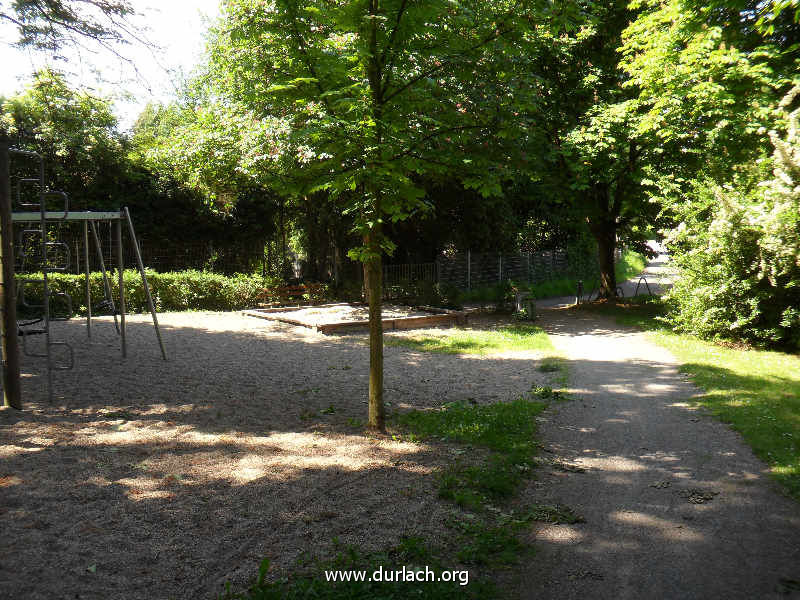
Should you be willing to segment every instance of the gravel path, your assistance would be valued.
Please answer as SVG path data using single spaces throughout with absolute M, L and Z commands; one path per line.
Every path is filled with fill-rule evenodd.
M 543 526 L 534 532 L 537 553 L 525 573 L 518 597 L 529 599 L 635 599 L 800 598 L 800 505 L 785 497 L 767 475 L 767 467 L 755 457 L 738 434 L 686 402 L 698 392 L 679 371 L 673 355 L 649 341 L 643 333 L 623 328 L 604 318 L 579 311 L 545 310 L 541 321 L 558 349 L 569 359 L 571 388 L 577 399 L 554 408 L 546 414 L 539 433 L 550 455 L 582 468 L 585 472 L 546 471 L 526 492 L 531 502 L 564 503 L 586 518 L 583 524 Z
M 148 316 L 129 317 L 129 360 L 121 361 L 117 337 L 108 317 L 97 320 L 89 343 L 81 320 L 53 323 L 54 337 L 75 344 L 75 370 L 55 374 L 56 402 L 48 404 L 41 361 L 25 358 L 23 370 L 24 411 L 0 410 L 0 515 L 3 539 L 0 548 L 0 600 L 118 600 L 215 598 L 227 579 L 239 589 L 256 576 L 261 559 L 270 558 L 272 578 L 286 572 L 302 554 L 332 554 L 335 540 L 371 551 L 394 545 L 405 534 L 438 539 L 451 533 L 445 525 L 455 509 L 437 498 L 438 480 L 430 474 L 452 460 L 446 445 L 437 448 L 364 433 L 362 422 L 367 418 L 368 351 L 366 333 L 330 337 L 303 328 L 230 313 L 159 314 L 170 362 L 162 362 Z M 532 351 L 519 356 L 466 356 L 425 353 L 397 347 L 386 347 L 385 394 L 389 410 L 434 407 L 456 400 L 486 403 L 519 397 L 542 378 Z

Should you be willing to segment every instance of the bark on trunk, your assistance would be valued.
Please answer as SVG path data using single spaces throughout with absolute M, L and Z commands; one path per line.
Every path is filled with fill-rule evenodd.
M 369 388 L 369 401 L 368 424 L 370 428 L 383 431 L 385 427 L 385 416 L 383 398 L 383 338 L 382 315 L 382 259 L 379 251 L 373 253 L 373 258 L 364 265 L 365 284 L 368 292 L 369 314 L 370 369 Z M 376 245 L 376 233 L 374 229 L 368 236 L 367 246 L 372 250 Z
M 11 217 L 12 205 L 10 184 L 9 147 L 8 141 L 4 136 L 0 141 L 0 260 L 2 264 L 0 271 L 0 311 L 2 315 L 0 322 L 0 334 L 2 338 L 2 364 L 3 406 L 21 410 L 20 363 L 16 314 L 16 300 L 14 271 L 13 230 Z
M 611 225 L 605 224 L 602 226 L 593 228 L 593 232 L 598 246 L 598 255 L 601 281 L 600 284 L 600 296 L 605 298 L 612 299 L 617 297 L 617 284 L 615 272 L 615 267 L 616 229 Z

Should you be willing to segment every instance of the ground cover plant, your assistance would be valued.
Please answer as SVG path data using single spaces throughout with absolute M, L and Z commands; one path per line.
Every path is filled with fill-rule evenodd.
M 616 317 L 621 324 L 640 327 L 651 331 L 652 339 L 672 352 L 682 362 L 681 371 L 690 375 L 692 379 L 705 393 L 694 400 L 741 433 L 757 455 L 769 465 L 773 475 L 793 497 L 800 499 L 800 354 L 763 350 L 741 345 L 723 345 L 703 340 L 691 335 L 672 332 L 659 318 L 666 310 L 664 303 L 656 298 L 642 298 L 631 304 L 589 306 L 587 310 L 597 310 Z

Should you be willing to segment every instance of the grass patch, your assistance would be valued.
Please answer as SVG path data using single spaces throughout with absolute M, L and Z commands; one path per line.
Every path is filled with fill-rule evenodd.
M 460 403 L 452 403 L 437 411 L 415 411 L 397 415 L 396 420 L 403 428 L 422 439 L 434 439 L 456 442 L 480 447 L 489 451 L 484 460 L 476 461 L 472 455 L 468 461 L 455 461 L 442 475 L 439 496 L 453 502 L 467 510 L 479 512 L 492 503 L 508 500 L 514 495 L 523 479 L 527 476 L 534 465 L 536 423 L 534 419 L 546 406 L 545 402 L 522 398 L 512 402 L 478 406 L 471 406 Z
M 455 329 L 442 336 L 429 336 L 423 335 L 404 337 L 386 336 L 385 343 L 390 346 L 403 346 L 422 351 L 455 354 L 486 354 L 491 352 L 514 351 L 548 351 L 553 350 L 552 344 L 546 333 L 540 327 L 530 324 L 515 324 L 488 330 L 464 329 Z
M 643 255 L 632 250 L 627 249 L 622 252 L 620 259 L 615 266 L 615 273 L 618 283 L 624 282 L 637 276 L 643 271 L 647 263 L 647 258 Z
M 772 474 L 788 491 L 791 496 L 800 500 L 800 356 L 783 352 L 727 347 L 690 336 L 671 332 L 656 318 L 665 311 L 661 300 L 648 298 L 627 306 L 601 305 L 589 308 L 615 316 L 622 324 L 633 325 L 652 331 L 652 339 L 672 352 L 682 364 L 681 371 L 690 375 L 692 380 L 706 393 L 696 401 L 740 433 L 758 456 L 770 466 Z

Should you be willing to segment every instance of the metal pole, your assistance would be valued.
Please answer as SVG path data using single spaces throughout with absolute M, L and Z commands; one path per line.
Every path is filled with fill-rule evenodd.
M 471 251 L 467 249 L 467 290 L 471 290 Z
M 124 265 L 122 247 L 122 230 L 121 219 L 117 219 L 114 223 L 114 232 L 115 230 L 119 293 L 120 321 L 121 350 L 123 359 L 127 357 L 126 336 L 126 326 L 125 313 L 126 309 L 125 304 L 124 279 Z
M 111 306 L 115 327 L 115 328 L 119 334 L 119 326 L 117 320 L 116 308 L 113 299 L 111 287 L 106 271 L 101 242 L 100 241 L 94 221 L 89 221 L 89 225 L 91 228 L 95 242 L 103 280 L 105 292 Z
M 39 162 L 39 214 L 41 245 L 41 259 L 43 294 L 43 313 L 45 353 L 47 373 L 48 402 L 53 403 L 53 370 L 52 349 L 50 331 L 50 300 L 49 275 L 50 269 L 48 259 L 48 245 L 47 214 L 45 187 L 45 173 L 44 160 L 37 154 Z
M 16 295 L 14 273 L 13 235 L 10 177 L 9 143 L 7 138 L 0 136 L 0 260 L 2 264 L 0 271 L 0 309 L 2 316 L 0 323 L 2 339 L 2 368 L 3 400 L 4 406 L 21 410 L 20 365 L 16 311 Z
M 90 283 L 89 250 L 88 222 L 84 220 L 83 227 L 84 249 L 85 283 L 86 300 L 87 312 L 87 337 L 91 339 L 92 311 Z
M 163 359 L 167 360 L 166 354 L 159 327 L 156 311 L 147 280 L 139 246 L 135 233 L 133 224 L 127 207 L 124 207 L 123 210 L 127 221 L 132 243 L 134 248 L 138 266 L 142 278 L 143 286 L 148 304 L 152 317 L 155 331 L 161 351 Z

